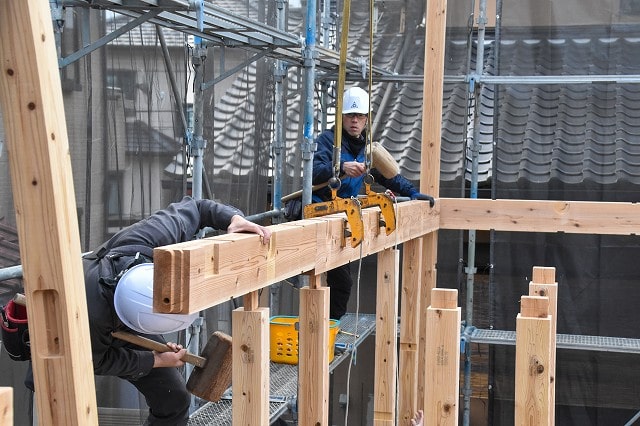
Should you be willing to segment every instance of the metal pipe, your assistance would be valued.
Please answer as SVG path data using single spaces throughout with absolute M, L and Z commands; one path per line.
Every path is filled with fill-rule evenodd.
M 313 156 L 316 149 L 316 145 L 314 139 L 314 95 L 315 75 L 316 39 L 316 0 L 307 0 L 305 45 L 303 51 L 304 85 L 304 114 L 302 150 L 303 174 L 303 182 L 302 186 L 303 190 L 302 201 L 303 205 L 310 204 L 312 199 L 312 194 L 311 190 L 312 182 L 312 168 Z
M 183 129 L 183 133 L 185 140 L 189 140 L 188 130 L 188 126 L 183 105 L 181 101 L 182 97 L 180 95 L 176 81 L 175 75 L 171 63 L 170 56 L 162 28 L 156 24 L 156 31 L 161 47 L 161 49 L 170 84 L 176 105 L 177 105 Z
M 471 153 L 472 157 L 472 165 L 470 191 L 470 199 L 478 199 L 478 165 L 479 161 L 481 113 L 481 84 L 476 84 L 472 81 L 469 89 L 474 91 L 474 103 L 473 136 Z M 473 312 L 474 278 L 476 271 L 475 265 L 476 245 L 476 229 L 470 229 L 468 235 L 468 250 L 466 274 L 466 302 L 465 327 L 473 327 Z M 484 45 L 485 31 L 487 19 L 486 14 L 486 0 L 480 0 L 479 4 L 477 45 L 476 46 L 476 68 L 474 77 L 483 75 L 484 59 Z M 463 425 L 469 425 L 470 419 L 471 393 L 471 349 L 469 343 L 465 347 L 464 407 L 463 412 Z
M 207 56 L 207 50 L 203 43 L 201 38 L 197 37 L 195 41 L 196 46 L 193 51 L 192 60 L 194 68 L 194 99 L 193 110 L 194 118 L 193 137 L 190 148 L 190 154 L 193 159 L 192 197 L 197 200 L 202 199 L 203 163 L 203 156 L 206 145 L 206 141 L 203 137 L 203 89 L 202 91 L 204 75 L 203 64 Z M 203 31 L 203 0 L 196 1 L 196 12 L 199 30 Z
M 275 210 L 280 210 L 282 206 L 282 192 L 284 169 L 285 139 L 285 134 L 284 130 L 285 124 L 284 81 L 287 75 L 287 64 L 281 60 L 277 60 L 275 73 L 275 99 L 274 116 L 275 122 L 273 150 L 274 156 L 273 188 L 272 195 L 272 205 Z M 285 0 L 276 0 L 276 17 L 278 29 L 285 30 Z

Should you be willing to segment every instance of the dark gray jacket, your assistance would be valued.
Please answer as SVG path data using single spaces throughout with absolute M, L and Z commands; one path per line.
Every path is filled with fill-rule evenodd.
M 153 261 L 153 248 L 192 240 L 198 231 L 206 226 L 225 231 L 234 215 L 244 215 L 241 211 L 233 207 L 208 200 L 195 200 L 186 196 L 180 202 L 174 203 L 147 218 L 120 231 L 104 244 L 83 259 L 84 272 L 94 370 L 95 374 L 117 376 L 129 379 L 133 379 L 146 375 L 152 369 L 154 361 L 152 351 L 136 348 L 110 336 L 112 331 L 126 328 L 118 318 L 113 305 L 113 297 L 118 274 L 135 263 L 149 262 Z M 161 336 L 146 336 L 161 341 Z

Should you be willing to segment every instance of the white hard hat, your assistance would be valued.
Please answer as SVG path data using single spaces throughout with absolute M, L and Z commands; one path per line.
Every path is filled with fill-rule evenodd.
M 165 314 L 153 312 L 153 263 L 142 263 L 131 268 L 124 273 L 117 284 L 114 297 L 114 305 L 117 315 L 124 324 L 133 330 L 145 334 L 160 334 L 169 333 L 185 329 L 198 317 L 198 313 L 186 315 L 180 314 Z
M 342 109 L 343 108 L 342 114 L 356 113 L 365 114 L 369 114 L 369 97 L 366 91 L 358 87 L 352 87 L 344 92 Z

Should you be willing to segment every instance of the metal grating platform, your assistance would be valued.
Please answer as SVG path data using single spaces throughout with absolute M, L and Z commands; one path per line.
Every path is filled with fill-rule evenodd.
M 336 367 L 349 358 L 354 350 L 370 335 L 375 331 L 375 314 L 347 314 L 340 320 L 340 333 L 336 336 L 335 355 L 329 367 L 329 371 L 333 371 Z M 282 364 L 271 362 L 270 367 L 270 422 L 272 423 L 284 414 L 297 399 L 298 373 L 297 365 Z M 216 403 L 208 402 L 192 414 L 188 424 L 192 426 L 210 425 L 223 426 L 232 424 L 232 392 L 229 388 L 223 396 L 222 400 Z
M 600 336 L 578 335 L 558 334 L 556 340 L 556 347 L 564 349 L 585 350 L 608 352 L 631 353 L 640 353 L 640 339 L 614 337 Z M 476 343 L 507 345 L 515 345 L 516 333 L 514 331 L 474 329 L 468 332 L 465 332 L 464 336 L 468 341 Z

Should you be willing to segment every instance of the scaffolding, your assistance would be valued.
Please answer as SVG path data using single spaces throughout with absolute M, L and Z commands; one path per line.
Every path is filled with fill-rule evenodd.
M 200 48 L 209 45 L 245 49 L 253 54 L 248 60 L 210 82 L 205 82 L 201 75 L 197 79 L 199 88 L 195 93 L 200 93 L 250 63 L 267 56 L 278 61 L 278 69 L 281 73 L 290 65 L 305 68 L 308 86 L 305 90 L 305 105 L 314 98 L 315 82 L 335 79 L 339 60 L 337 53 L 325 46 L 315 46 L 315 40 L 304 39 L 284 31 L 283 15 L 279 15 L 279 27 L 274 28 L 248 18 L 240 17 L 209 2 L 170 0 L 144 1 L 66 0 L 59 4 L 52 2 L 52 16 L 59 16 L 61 7 L 95 8 L 115 11 L 133 19 L 125 26 L 93 42 L 85 40 L 84 47 L 70 55 L 60 59 L 60 68 L 65 67 L 104 46 L 133 28 L 145 22 L 190 35 L 201 41 Z M 468 82 L 471 109 L 480 104 L 482 91 L 488 86 L 515 85 L 618 83 L 640 83 L 640 74 L 548 76 L 526 76 L 516 77 L 487 75 L 484 69 L 484 56 L 486 13 L 486 0 L 480 0 L 477 19 L 476 68 L 463 77 L 445 77 L 446 81 Z M 464 342 L 497 345 L 514 345 L 515 332 L 477 329 L 474 325 L 473 295 L 475 270 L 475 231 L 470 230 L 468 236 L 466 280 L 466 312 L 463 337 Z M 581 350 L 628 353 L 640 353 L 640 339 L 558 334 L 558 348 Z M 349 59 L 347 77 L 352 81 L 362 81 L 370 71 L 375 81 L 392 82 L 422 81 L 423 75 L 399 75 L 391 71 L 369 66 L 361 60 Z M 467 133 L 472 133 L 470 185 L 470 198 L 478 198 L 479 123 L 472 120 Z M 469 424 L 468 413 L 471 391 L 469 378 L 471 365 L 470 353 L 465 352 L 465 425 Z M 282 192 L 277 182 L 283 165 L 276 163 L 275 184 L 272 200 L 274 208 L 273 216 L 278 217 Z M 306 133 L 304 137 L 303 158 L 309 168 L 313 148 L 312 133 Z M 17 267 L 0 270 L 0 280 L 20 277 Z M 197 151 L 203 147 L 197 143 L 203 134 L 196 130 L 186 137 Z M 311 184 L 309 179 L 303 184 L 304 197 L 310 198 Z M 308 16 L 312 33 L 316 33 L 316 16 Z M 194 194 L 201 195 L 201 182 L 194 181 Z M 276 135 L 283 132 L 276 119 Z M 282 105 L 275 110 L 280 115 L 285 113 Z M 310 1 L 310 12 L 315 13 L 315 3 Z M 281 88 L 276 85 L 277 96 L 282 97 Z M 202 172 L 197 167 L 194 176 L 201 176 Z M 469 115 L 479 120 L 478 111 Z M 315 69 L 320 70 L 320 76 L 316 79 Z M 308 114 L 313 105 L 305 107 Z M 282 158 L 276 150 L 276 160 Z M 498 0 L 498 11 L 502 4 Z M 499 46 L 499 32 L 496 36 Z M 306 120 L 313 119 L 307 115 Z

